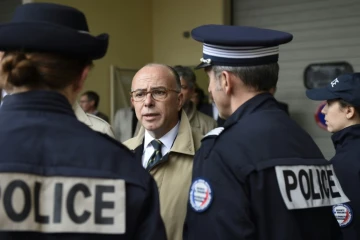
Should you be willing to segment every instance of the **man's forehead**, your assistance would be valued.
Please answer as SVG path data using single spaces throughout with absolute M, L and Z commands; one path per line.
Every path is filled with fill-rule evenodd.
M 175 81 L 169 77 L 167 77 L 157 74 L 152 74 L 150 75 L 144 75 L 135 77 L 132 83 L 133 88 L 144 88 L 160 86 L 166 87 L 173 86 Z
M 141 81 L 167 81 L 168 78 L 169 80 L 169 76 L 165 76 L 162 74 L 152 73 L 154 74 L 148 74 L 144 73 L 146 74 L 142 74 L 134 77 L 134 80 Z

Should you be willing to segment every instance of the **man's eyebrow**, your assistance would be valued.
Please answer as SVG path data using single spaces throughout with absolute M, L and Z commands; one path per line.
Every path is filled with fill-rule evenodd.
M 133 92 L 138 91 L 146 91 L 147 89 L 142 88 L 144 89 L 139 88 L 137 89 L 132 90 Z
M 161 89 L 165 88 L 166 90 L 166 87 L 164 86 L 158 86 L 154 87 L 151 87 L 150 90 L 155 90 L 153 89 L 157 90 L 155 89 Z M 145 88 L 137 88 L 139 89 L 132 90 L 133 92 L 138 91 L 147 91 L 147 89 Z

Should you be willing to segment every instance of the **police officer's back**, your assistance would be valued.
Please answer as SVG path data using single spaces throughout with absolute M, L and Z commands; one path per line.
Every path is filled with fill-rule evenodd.
M 82 13 L 73 8 L 51 4 L 25 4 L 18 8 L 12 23 L 0 26 L 0 50 L 6 52 L 0 63 L 1 70 L 0 83 L 13 93 L 4 99 L 0 112 L 0 153 L 0 239 L 166 239 L 164 227 L 159 212 L 159 203 L 156 184 L 147 172 L 136 162 L 132 153 L 126 148 L 109 137 L 94 131 L 76 119 L 72 107 L 78 93 L 81 89 L 94 59 L 102 58 L 106 52 L 108 41 L 107 34 L 94 37 L 89 34 L 85 18 Z
M 202 141 L 202 145 L 194 160 L 193 180 L 189 196 L 189 204 L 185 226 L 184 239 L 284 239 L 301 240 L 338 239 L 340 231 L 331 212 L 331 204 L 348 201 L 339 184 L 332 167 L 323 157 L 319 149 L 308 134 L 303 130 L 282 111 L 273 97 L 268 91 L 276 86 L 278 75 L 278 45 L 292 40 L 292 34 L 270 30 L 235 26 L 224 26 L 208 25 L 194 29 L 191 34 L 196 40 L 204 42 L 203 58 L 199 68 L 205 68 L 210 79 L 209 88 L 222 117 L 227 118 L 223 128 L 216 129 L 208 134 Z

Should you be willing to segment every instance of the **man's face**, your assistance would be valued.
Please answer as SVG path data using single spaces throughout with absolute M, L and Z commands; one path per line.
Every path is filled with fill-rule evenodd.
M 221 85 L 221 76 L 220 79 L 217 79 L 213 70 L 206 70 L 206 72 L 209 78 L 209 84 L 208 88 L 210 99 L 211 97 L 215 104 L 218 109 L 220 117 L 224 118 L 225 119 L 231 115 L 232 114 L 228 112 L 229 108 L 229 100 L 226 95 Z
M 180 78 L 181 84 L 181 93 L 183 94 L 184 104 L 187 104 L 190 100 L 192 96 L 194 93 L 194 89 L 189 87 L 189 86 L 186 81 L 186 79 L 185 81 L 182 77 Z
M 199 98 L 199 94 L 196 92 L 195 91 L 192 95 L 190 100 L 197 106 L 198 105 L 200 101 Z
M 154 138 L 160 138 L 172 129 L 177 123 L 179 119 L 178 114 L 182 106 L 183 101 L 182 94 L 174 91 L 168 91 L 169 89 L 173 90 L 177 90 L 175 78 L 169 69 L 164 66 L 158 65 L 154 65 L 152 66 L 147 66 L 138 71 L 134 77 L 132 83 L 132 91 L 137 91 L 132 95 L 131 100 L 134 106 L 137 118 L 141 123 L 150 133 Z M 166 93 L 164 98 L 160 100 L 155 100 L 150 93 L 146 94 L 149 91 L 153 91 L 158 96 L 162 94 L 165 90 Z M 136 97 L 133 96 L 144 96 L 143 101 L 136 101 Z
M 81 96 L 81 97 L 79 102 L 82 109 L 86 112 L 90 112 L 92 109 L 92 105 L 93 105 L 92 101 L 89 101 L 88 97 L 85 95 Z

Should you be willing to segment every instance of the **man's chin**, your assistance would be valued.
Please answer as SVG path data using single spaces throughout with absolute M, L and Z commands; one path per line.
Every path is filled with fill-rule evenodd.
M 150 123 L 146 121 L 142 121 L 142 124 L 146 130 L 150 131 L 154 131 L 158 128 L 156 123 Z

